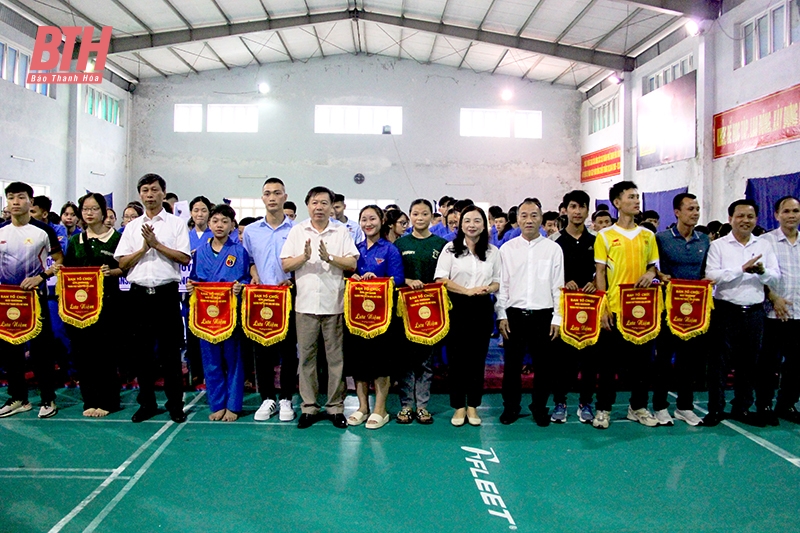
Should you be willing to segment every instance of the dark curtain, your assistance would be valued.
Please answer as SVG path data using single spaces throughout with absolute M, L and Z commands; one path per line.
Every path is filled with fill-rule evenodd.
M 688 187 L 685 187 L 671 190 L 654 192 L 647 192 L 643 193 L 642 210 L 655 210 L 659 215 L 659 230 L 664 230 L 672 224 L 676 222 L 672 203 L 675 196 L 679 194 L 688 192 Z
M 747 180 L 745 197 L 755 201 L 759 207 L 758 224 L 768 230 L 776 229 L 779 225 L 773 215 L 774 205 L 777 200 L 785 196 L 793 196 L 800 199 L 800 172 L 796 173 L 764 178 L 752 178 Z
M 612 203 L 612 202 L 606 199 L 597 199 L 595 202 L 595 209 L 597 209 L 597 205 L 604 204 L 609 207 L 609 212 L 615 220 L 618 216 L 618 212 L 616 208 Z

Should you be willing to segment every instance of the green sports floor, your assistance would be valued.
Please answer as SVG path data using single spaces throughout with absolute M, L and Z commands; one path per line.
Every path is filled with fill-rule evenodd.
M 507 427 L 496 420 L 502 410 L 499 394 L 487 394 L 481 411 L 483 427 L 451 427 L 447 396 L 435 395 L 429 407 L 437 421 L 431 426 L 390 424 L 374 432 L 361 427 L 339 430 L 325 420 L 302 432 L 293 423 L 255 422 L 252 416 L 260 401 L 256 394 L 246 396 L 245 415 L 235 423 L 209 422 L 204 392 L 186 394 L 189 422 L 177 426 L 164 414 L 139 425 L 128 421 L 135 409 L 135 391 L 122 392 L 125 409 L 104 419 L 84 419 L 78 390 L 61 389 L 57 401 L 61 409 L 54 419 L 38 420 L 35 409 L 0 421 L 0 480 L 3 488 L 0 503 L 0 532 L 326 532 L 632 532 L 800 532 L 800 426 L 784 422 L 777 428 L 756 429 L 727 421 L 715 428 L 694 428 L 678 421 L 674 427 L 647 428 L 623 419 L 628 393 L 619 393 L 610 429 L 602 432 L 577 422 L 572 396 L 568 424 L 538 428 L 528 416 Z M 348 397 L 346 415 L 356 407 L 354 397 Z M 397 409 L 397 397 L 392 395 L 389 407 Z

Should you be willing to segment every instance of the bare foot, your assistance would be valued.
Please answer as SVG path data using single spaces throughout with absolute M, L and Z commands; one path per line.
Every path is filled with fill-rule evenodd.
M 226 409 L 221 409 L 221 410 L 214 412 L 209 415 L 209 420 L 212 421 L 218 421 L 222 420 L 226 413 Z
M 101 408 L 96 408 L 93 416 L 97 418 L 101 418 L 107 416 L 110 412 L 106 410 Z
M 225 410 L 225 414 L 222 420 L 226 422 L 232 422 L 237 420 L 238 419 L 238 415 L 234 412 L 229 410 Z
M 96 414 L 97 409 L 93 408 L 90 408 L 83 411 L 83 416 L 88 417 L 95 417 L 95 412 Z

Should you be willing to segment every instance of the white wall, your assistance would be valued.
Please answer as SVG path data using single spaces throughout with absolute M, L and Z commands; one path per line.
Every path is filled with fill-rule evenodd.
M 122 101 L 122 128 L 83 113 L 82 98 L 83 86 L 62 84 L 55 87 L 55 98 L 46 97 L 24 87 L 0 79 L 0 175 L 3 181 L 22 181 L 50 186 L 54 212 L 68 200 L 76 201 L 87 189 L 105 194 L 114 193 L 115 207 L 124 206 L 127 201 L 128 185 L 128 170 L 127 166 L 128 140 L 127 115 L 130 108 L 130 94 L 105 80 L 95 87 Z M 31 54 L 34 40 L 0 21 L 0 39 Z M 11 154 L 35 160 L 34 162 L 12 159 Z M 105 176 L 93 175 L 92 170 Z
M 581 184 L 580 188 L 586 191 L 591 197 L 590 213 L 594 211 L 594 200 L 601 199 L 608 199 L 608 191 L 611 185 L 620 179 L 625 172 L 630 160 L 625 154 L 624 135 L 626 120 L 629 120 L 629 112 L 625 105 L 627 100 L 625 86 L 624 84 L 608 87 L 581 103 L 581 154 L 585 155 L 611 146 L 618 145 L 622 148 L 621 159 L 621 174 L 617 176 L 595 180 Z M 619 121 L 615 124 L 590 134 L 591 111 L 593 107 L 597 107 L 615 95 L 619 93 Z M 635 153 L 633 161 L 635 166 Z
M 301 63 L 279 63 L 260 67 L 206 72 L 199 75 L 144 80 L 135 91 L 132 134 L 132 182 L 148 171 L 163 175 L 169 188 L 185 200 L 202 193 L 217 202 L 223 197 L 258 197 L 263 180 L 237 178 L 241 175 L 276 175 L 286 181 L 290 199 L 301 204 L 309 187 L 321 184 L 352 198 L 396 198 L 402 207 L 418 196 L 436 199 L 445 194 L 509 206 L 532 194 L 541 198 L 547 207 L 555 208 L 563 194 L 579 183 L 579 92 L 570 89 L 501 76 L 477 75 L 471 72 L 387 58 L 343 55 Z M 517 139 L 463 138 L 459 135 L 460 107 L 503 107 L 499 94 L 507 86 L 516 94 L 508 107 L 543 111 L 543 140 Z M 314 104 L 403 105 L 403 135 L 314 135 Z M 259 132 L 254 134 L 173 133 L 173 103 L 252 103 L 260 104 Z M 265 98 L 255 92 L 258 81 L 268 81 L 272 90 Z M 352 177 L 359 172 L 367 176 L 364 185 L 354 184 Z

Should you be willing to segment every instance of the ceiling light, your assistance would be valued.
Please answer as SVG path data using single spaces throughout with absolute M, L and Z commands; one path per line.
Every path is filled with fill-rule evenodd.
M 263 82 L 258 85 L 258 89 L 259 93 L 264 94 L 268 94 L 270 90 L 270 86 L 265 82 Z
M 511 100 L 513 96 L 513 92 L 509 89 L 506 89 L 501 92 L 501 96 L 502 100 L 507 101 Z
M 685 27 L 689 35 L 693 36 L 697 35 L 700 31 L 699 23 L 692 19 L 690 19 L 686 22 Z
M 616 84 L 620 84 L 622 80 L 621 79 L 616 73 L 613 73 L 607 78 L 611 83 Z

